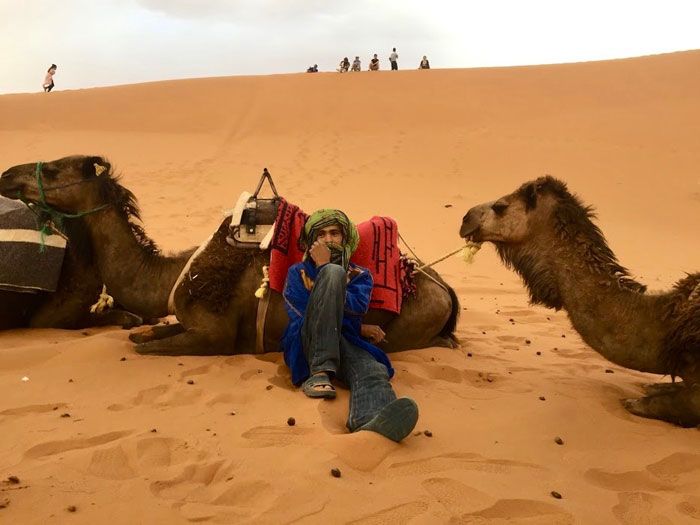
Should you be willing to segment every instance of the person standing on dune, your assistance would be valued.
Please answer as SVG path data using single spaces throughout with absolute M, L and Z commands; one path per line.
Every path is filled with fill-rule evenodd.
M 51 64 L 50 68 L 47 71 L 43 84 L 43 88 L 45 92 L 50 92 L 54 86 L 53 77 L 55 73 L 57 68 L 57 64 Z
M 392 53 L 391 53 L 389 58 L 391 66 L 391 70 L 398 70 L 398 64 L 397 62 L 398 58 L 398 54 L 395 47 L 394 46 Z

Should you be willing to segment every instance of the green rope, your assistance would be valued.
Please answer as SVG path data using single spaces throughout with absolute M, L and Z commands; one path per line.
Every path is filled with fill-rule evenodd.
M 96 208 L 82 212 L 71 214 L 62 212 L 50 206 L 46 201 L 44 185 L 43 186 L 42 170 L 43 162 L 39 161 L 36 166 L 35 173 L 39 195 L 39 201 L 35 203 L 28 200 L 18 191 L 18 197 L 37 217 L 37 226 L 39 229 L 41 239 L 40 246 L 40 253 L 45 252 L 45 239 L 47 235 L 51 235 L 52 225 L 60 232 L 65 234 L 63 223 L 64 219 L 71 219 L 83 217 L 101 210 L 109 206 L 109 204 L 105 204 Z M 48 190 L 61 188 L 60 187 L 48 188 Z

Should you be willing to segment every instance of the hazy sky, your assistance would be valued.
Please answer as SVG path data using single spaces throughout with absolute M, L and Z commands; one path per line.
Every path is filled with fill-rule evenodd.
M 0 0 L 0 93 L 40 91 L 45 71 L 52 62 L 60 66 L 55 78 L 56 90 L 191 77 L 299 72 L 316 62 L 321 70 L 333 70 L 343 56 L 359 55 L 365 68 L 372 53 L 378 53 L 385 69 L 391 48 L 397 46 L 400 68 L 415 68 L 424 53 L 435 67 L 473 67 L 565 62 L 624 57 L 700 48 L 700 0 L 402 0 Z

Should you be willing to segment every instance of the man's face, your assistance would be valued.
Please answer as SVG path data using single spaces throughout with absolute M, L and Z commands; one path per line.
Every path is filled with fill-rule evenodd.
M 332 243 L 341 246 L 343 243 L 343 236 L 341 227 L 337 224 L 333 224 L 321 229 L 318 233 L 316 239 L 318 241 L 320 241 L 326 244 Z

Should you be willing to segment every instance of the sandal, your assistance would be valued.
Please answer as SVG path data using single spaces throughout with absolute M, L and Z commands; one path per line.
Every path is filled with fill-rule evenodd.
M 331 382 L 327 373 L 322 372 L 310 376 L 303 384 L 303 391 L 305 395 L 311 398 L 317 398 L 334 399 L 336 396 L 336 391 Z

